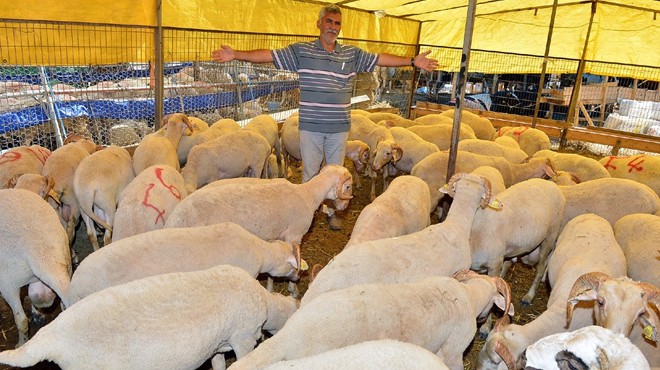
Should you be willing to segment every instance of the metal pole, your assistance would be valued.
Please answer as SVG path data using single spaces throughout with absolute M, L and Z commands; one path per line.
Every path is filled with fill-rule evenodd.
M 164 115 L 164 62 L 163 41 L 162 18 L 162 0 L 157 0 L 157 27 L 155 33 L 155 38 L 154 42 L 155 46 L 155 67 L 154 71 L 155 77 L 155 92 L 154 96 L 155 114 L 154 131 L 160 130 L 160 123 Z
M 406 118 L 410 118 L 411 111 L 415 92 L 416 89 L 414 85 L 417 77 L 417 69 L 413 66 L 413 72 L 411 76 L 411 89 L 409 97 L 407 106 L 408 110 L 405 115 Z M 420 48 L 419 43 L 421 32 L 421 21 L 419 25 L 416 43 L 416 49 L 415 56 L 420 53 Z
M 537 96 L 534 110 L 533 119 L 531 127 L 534 128 L 536 127 L 540 105 L 540 99 L 541 99 L 546 75 L 547 61 L 549 56 L 549 52 L 552 40 L 558 0 L 554 0 L 553 4 L 551 17 L 544 56 L 541 75 L 539 83 Z
M 461 65 L 454 91 L 456 92 L 456 101 L 449 154 L 446 179 L 449 180 L 454 175 L 457 150 L 462 113 L 462 104 L 464 100 L 465 92 L 465 87 L 467 80 L 467 73 L 469 65 L 469 61 L 476 9 L 476 0 L 470 0 L 468 4 L 462 54 L 461 61 Z M 448 212 L 448 205 L 445 201 L 443 205 L 443 210 L 442 219 L 444 220 Z
M 591 5 L 591 13 L 590 20 L 587 31 L 581 59 L 579 63 L 575 84 L 572 92 L 568 115 L 567 116 L 567 120 L 573 124 L 571 125 L 577 124 L 574 121 L 574 117 L 576 112 L 577 102 L 579 101 L 580 93 L 580 89 L 582 82 L 582 78 L 584 71 L 585 67 L 585 63 L 586 53 L 588 47 L 590 34 L 592 27 L 597 5 L 597 0 L 592 0 Z M 563 142 L 559 144 L 563 146 Z
M 66 133 L 64 131 L 64 126 L 60 122 L 57 111 L 54 106 L 55 98 L 47 76 L 45 71 L 45 67 L 39 67 L 43 87 L 44 87 L 46 102 L 48 109 L 49 115 L 52 122 L 53 128 L 55 132 L 57 145 L 58 148 L 63 146 L 63 137 Z

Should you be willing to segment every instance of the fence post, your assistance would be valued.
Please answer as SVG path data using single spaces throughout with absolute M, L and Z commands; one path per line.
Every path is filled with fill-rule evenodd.
M 55 98 L 47 76 L 45 72 L 45 67 L 41 66 L 39 69 L 41 77 L 41 82 L 45 92 L 46 105 L 47 105 L 49 114 L 56 136 L 57 148 L 63 146 L 63 137 L 66 133 L 64 127 L 60 122 L 57 111 L 55 108 Z

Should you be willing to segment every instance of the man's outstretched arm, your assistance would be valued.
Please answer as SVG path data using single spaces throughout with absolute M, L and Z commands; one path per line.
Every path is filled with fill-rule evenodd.
M 257 63 L 262 63 L 273 62 L 271 50 L 265 49 L 261 49 L 245 51 L 241 51 L 235 50 L 226 45 L 221 45 L 221 48 L 212 52 L 211 56 L 214 61 L 221 62 L 228 62 L 235 60 Z

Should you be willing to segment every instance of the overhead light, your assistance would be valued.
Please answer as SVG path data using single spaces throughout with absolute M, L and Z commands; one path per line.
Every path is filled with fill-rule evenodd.
M 385 10 L 376 10 L 377 11 L 374 11 L 375 16 L 379 19 L 385 17 L 387 14 Z

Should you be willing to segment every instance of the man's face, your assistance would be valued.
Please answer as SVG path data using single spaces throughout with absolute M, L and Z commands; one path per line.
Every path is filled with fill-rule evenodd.
M 333 44 L 336 40 L 341 29 L 341 14 L 333 13 L 326 13 L 323 18 L 317 21 L 317 26 L 320 31 L 320 36 L 324 43 L 329 44 Z

